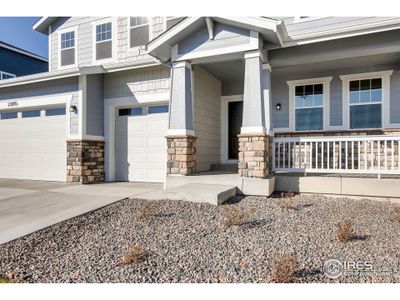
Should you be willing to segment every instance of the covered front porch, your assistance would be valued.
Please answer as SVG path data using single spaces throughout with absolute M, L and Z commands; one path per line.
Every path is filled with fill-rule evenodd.
M 171 97 L 167 140 L 168 148 L 166 187 L 174 187 L 189 183 L 226 184 L 234 185 L 243 193 L 253 195 L 269 195 L 274 191 L 290 191 L 320 192 L 370 196 L 399 197 L 398 178 L 382 178 L 387 175 L 400 176 L 400 125 L 400 120 L 396 112 L 400 112 L 400 98 L 398 91 L 400 76 L 397 68 L 400 45 L 394 45 L 390 34 L 383 33 L 376 37 L 367 36 L 328 42 L 324 44 L 282 48 L 279 24 L 268 23 L 269 30 L 264 30 L 220 18 L 198 18 L 179 23 L 175 30 L 155 41 L 155 46 L 149 45 L 149 51 L 165 60 L 170 60 L 172 65 Z M 342 187 L 351 181 L 361 187 L 382 186 L 378 189 L 347 189 Z M 381 41 L 374 47 L 366 47 L 371 39 Z M 319 188 L 332 182 L 341 188 Z M 304 189 L 304 181 L 308 187 Z

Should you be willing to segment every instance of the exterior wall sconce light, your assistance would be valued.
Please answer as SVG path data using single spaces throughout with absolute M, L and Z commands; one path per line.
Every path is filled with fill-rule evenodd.
M 77 111 L 77 106 L 73 105 L 70 105 L 69 110 L 70 113 L 76 113 Z
M 282 107 L 281 108 L 281 103 L 277 103 L 276 106 L 276 110 L 280 111 Z

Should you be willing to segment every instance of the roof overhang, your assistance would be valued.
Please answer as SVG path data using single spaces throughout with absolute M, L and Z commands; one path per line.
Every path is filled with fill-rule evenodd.
M 277 45 L 275 47 L 281 47 L 284 39 L 288 36 L 284 25 L 282 21 L 269 18 L 257 17 L 188 17 L 183 20 L 151 41 L 146 45 L 147 51 L 149 54 L 165 62 L 171 60 L 171 50 L 173 46 L 186 37 L 200 29 L 205 23 L 207 18 L 209 18 L 216 22 L 229 25 L 234 26 L 252 31 L 258 32 L 261 38 L 269 44 Z
M 48 27 L 59 17 L 51 17 L 45 16 L 47 17 L 41 17 L 37 22 L 33 24 L 33 30 L 40 32 L 44 34 L 48 35 Z

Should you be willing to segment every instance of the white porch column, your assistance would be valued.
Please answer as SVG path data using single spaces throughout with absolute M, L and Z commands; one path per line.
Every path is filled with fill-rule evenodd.
M 245 75 L 244 84 L 243 107 L 243 121 L 241 130 L 241 134 L 265 134 L 265 118 L 263 84 L 262 53 L 258 50 L 255 51 L 247 52 L 244 57 L 245 61 Z
M 263 101 L 265 113 L 264 117 L 265 127 L 265 131 L 267 135 L 271 135 L 272 131 L 272 110 L 271 85 L 271 67 L 268 63 L 264 63 L 263 65 L 262 63 L 262 83 L 263 97 Z
M 192 74 L 191 65 L 187 62 L 178 62 L 173 65 L 171 72 L 171 94 L 167 142 L 168 153 L 167 162 L 167 175 L 190 175 L 196 172 L 196 140 L 193 123 L 193 106 L 192 83 Z
M 193 117 L 193 107 L 192 84 L 192 76 L 191 65 L 187 62 L 177 62 L 179 63 L 174 63 L 171 72 L 171 96 L 168 135 L 190 135 L 194 136 Z

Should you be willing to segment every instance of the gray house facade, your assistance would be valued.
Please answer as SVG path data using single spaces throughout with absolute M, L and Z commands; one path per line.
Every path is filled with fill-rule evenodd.
M 400 17 L 308 17 L 304 18 L 230 17 L 158 17 L 43 17 L 34 25 L 34 29 L 49 36 L 49 72 L 14 78 L 0 83 L 0 136 L 5 145 L 0 150 L 0 177 L 91 183 L 107 181 L 138 181 L 163 182 L 166 188 L 193 182 L 233 184 L 247 194 L 269 195 L 275 190 L 289 190 L 351 194 L 364 194 L 352 189 L 356 184 L 370 196 L 399 196 L 394 177 L 399 176 L 400 84 L 399 62 L 400 46 Z

